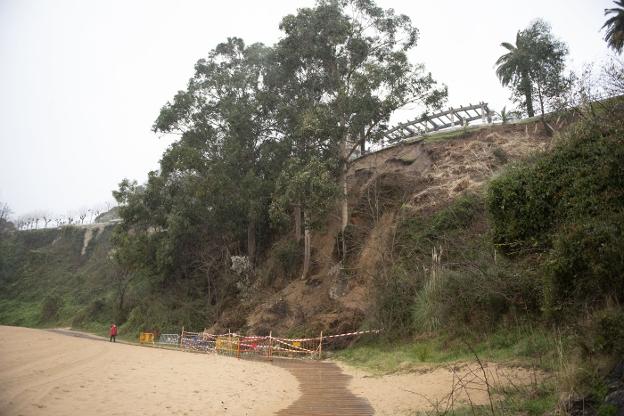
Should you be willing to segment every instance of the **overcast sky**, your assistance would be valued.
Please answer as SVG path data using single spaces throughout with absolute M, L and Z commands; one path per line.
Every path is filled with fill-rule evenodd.
M 148 171 L 156 169 L 161 155 L 172 139 L 158 137 L 149 130 L 160 109 L 192 76 L 194 63 L 216 45 L 230 36 L 241 36 L 248 44 L 259 41 L 270 44 L 279 39 L 278 23 L 283 16 L 315 2 L 306 0 L 246 1 L 170 0 L 0 0 L 0 202 L 7 202 L 17 215 L 40 209 L 63 213 L 111 200 L 111 192 L 124 177 L 144 181 Z M 378 0 L 379 4 L 410 16 L 420 31 L 420 42 L 411 55 L 412 61 L 424 63 L 437 80 L 449 86 L 449 106 L 486 101 L 496 110 L 507 104 L 509 91 L 501 87 L 494 73 L 494 62 L 504 51 L 499 44 L 504 41 L 515 42 L 515 33 L 540 16 L 552 24 L 553 32 L 570 46 L 570 67 L 579 68 L 584 64 L 603 60 L 608 54 L 600 29 L 604 21 L 603 10 L 612 5 L 612 0 L 475 0 L 471 1 L 445 0 Z M 401 111 L 394 117 L 395 121 L 414 116 L 413 112 Z

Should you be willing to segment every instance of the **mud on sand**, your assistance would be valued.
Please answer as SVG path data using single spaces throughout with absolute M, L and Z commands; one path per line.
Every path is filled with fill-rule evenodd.
M 287 406 L 299 397 L 297 379 L 287 371 L 267 363 L 238 360 L 223 356 L 186 353 L 162 349 L 148 348 L 67 336 L 42 330 L 0 326 L 0 415 L 188 415 L 270 415 Z

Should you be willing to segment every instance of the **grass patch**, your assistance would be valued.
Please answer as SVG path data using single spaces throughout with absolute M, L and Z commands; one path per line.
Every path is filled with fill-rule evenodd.
M 493 392 L 497 398 L 494 402 L 494 414 L 490 405 L 468 406 L 464 406 L 445 412 L 440 410 L 428 412 L 419 412 L 418 415 L 430 415 L 467 416 L 519 415 L 532 416 L 539 416 L 547 414 L 555 408 L 558 400 L 556 389 L 554 384 L 550 382 L 546 382 L 531 386 L 517 387 L 511 389 L 495 389 Z
M 545 329 L 534 329 L 527 327 L 518 327 L 509 329 L 501 329 L 480 339 L 473 334 L 455 335 L 442 334 L 430 338 L 407 341 L 390 342 L 379 340 L 370 341 L 336 353 L 335 358 L 353 366 L 365 369 L 376 374 L 386 374 L 413 369 L 426 365 L 431 365 L 462 361 L 475 361 L 474 352 L 483 360 L 500 363 L 505 362 L 516 365 L 531 366 L 550 371 L 557 367 L 556 347 L 561 338 L 553 335 Z M 562 341 L 567 344 L 567 338 Z

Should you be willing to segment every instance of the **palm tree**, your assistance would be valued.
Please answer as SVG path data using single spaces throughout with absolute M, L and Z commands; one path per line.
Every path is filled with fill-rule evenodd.
M 605 9 L 605 16 L 613 14 L 613 16 L 608 19 L 602 27 L 602 29 L 606 29 L 605 40 L 608 44 L 608 46 L 620 53 L 624 47 L 624 0 L 617 0 L 613 3 L 619 7 L 609 9 Z
M 530 77 L 530 52 L 525 46 L 522 34 L 519 30 L 516 37 L 516 45 L 505 42 L 501 43 L 501 46 L 508 50 L 508 53 L 500 56 L 496 62 L 497 67 L 496 73 L 503 86 L 507 86 L 515 80 L 519 80 L 520 86 L 519 90 L 524 93 L 526 102 L 528 117 L 534 117 L 533 102 L 533 96 L 532 85 Z

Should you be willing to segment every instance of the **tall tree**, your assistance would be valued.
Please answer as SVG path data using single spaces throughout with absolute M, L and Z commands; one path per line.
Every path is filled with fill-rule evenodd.
M 610 47 L 619 53 L 620 53 L 624 47 L 624 0 L 616 0 L 614 2 L 617 7 L 604 10 L 605 16 L 613 15 L 606 21 L 602 27 L 602 29 L 606 29 L 605 40 Z
M 496 62 L 497 67 L 496 73 L 503 86 L 507 86 L 511 84 L 519 93 L 524 94 L 526 108 L 529 118 L 534 116 L 532 83 L 530 79 L 530 52 L 525 44 L 526 43 L 521 31 L 518 31 L 516 37 L 516 45 L 506 42 L 501 43 L 501 46 L 509 51 L 505 54 L 500 56 Z
M 311 234 L 312 230 L 320 228 L 334 203 L 337 192 L 337 188 L 330 167 L 327 163 L 313 156 L 306 161 L 293 157 L 287 164 L 276 184 L 276 194 L 271 207 L 271 213 L 274 219 L 278 220 L 287 216 L 288 207 L 294 205 L 300 209 L 299 215 L 303 215 L 304 237 L 304 249 L 302 279 L 306 278 L 310 267 L 311 251 Z
M 154 126 L 154 131 L 167 133 L 177 131 L 185 135 L 204 137 L 208 152 L 204 156 L 210 159 L 212 176 L 223 185 L 222 192 L 229 192 L 228 198 L 236 202 L 237 207 L 245 212 L 247 233 L 247 253 L 253 265 L 256 251 L 256 236 L 258 220 L 263 209 L 267 209 L 271 186 L 266 180 L 266 172 L 261 165 L 263 154 L 261 147 L 274 139 L 273 132 L 273 119 L 269 109 L 272 98 L 264 89 L 264 79 L 267 67 L 265 63 L 270 49 L 261 44 L 246 46 L 240 38 L 230 38 L 212 51 L 207 59 L 200 60 L 195 67 L 195 75 L 189 82 L 188 89 L 177 94 L 172 103 L 168 103 L 162 110 Z
M 529 117 L 534 117 L 534 101 L 538 102 L 543 117 L 548 107 L 548 102 L 562 93 L 568 85 L 568 79 L 564 76 L 565 61 L 568 51 L 566 44 L 555 38 L 548 23 L 542 20 L 538 19 L 525 29 L 518 32 L 516 38 L 516 46 L 505 42 L 500 45 L 509 51 L 498 58 L 496 73 L 503 85 L 511 87 L 515 100 L 525 107 Z
M 287 16 L 282 20 L 280 27 L 285 34 L 276 47 L 281 73 L 287 77 L 283 84 L 291 94 L 303 89 L 308 92 L 302 110 L 306 117 L 299 120 L 316 127 L 318 136 L 325 136 L 324 148 L 330 149 L 338 163 L 339 186 L 341 190 L 341 203 L 342 231 L 347 226 L 349 217 L 346 175 L 351 155 L 366 143 L 381 140 L 390 116 L 394 110 L 409 103 L 418 102 L 426 106 L 439 106 L 446 97 L 446 89 L 437 86 L 430 73 L 425 72 L 424 67 L 410 63 L 406 54 L 417 44 L 418 32 L 406 15 L 398 15 L 391 9 L 385 10 L 379 7 L 371 0 L 319 0 L 314 8 L 300 8 L 296 14 Z

